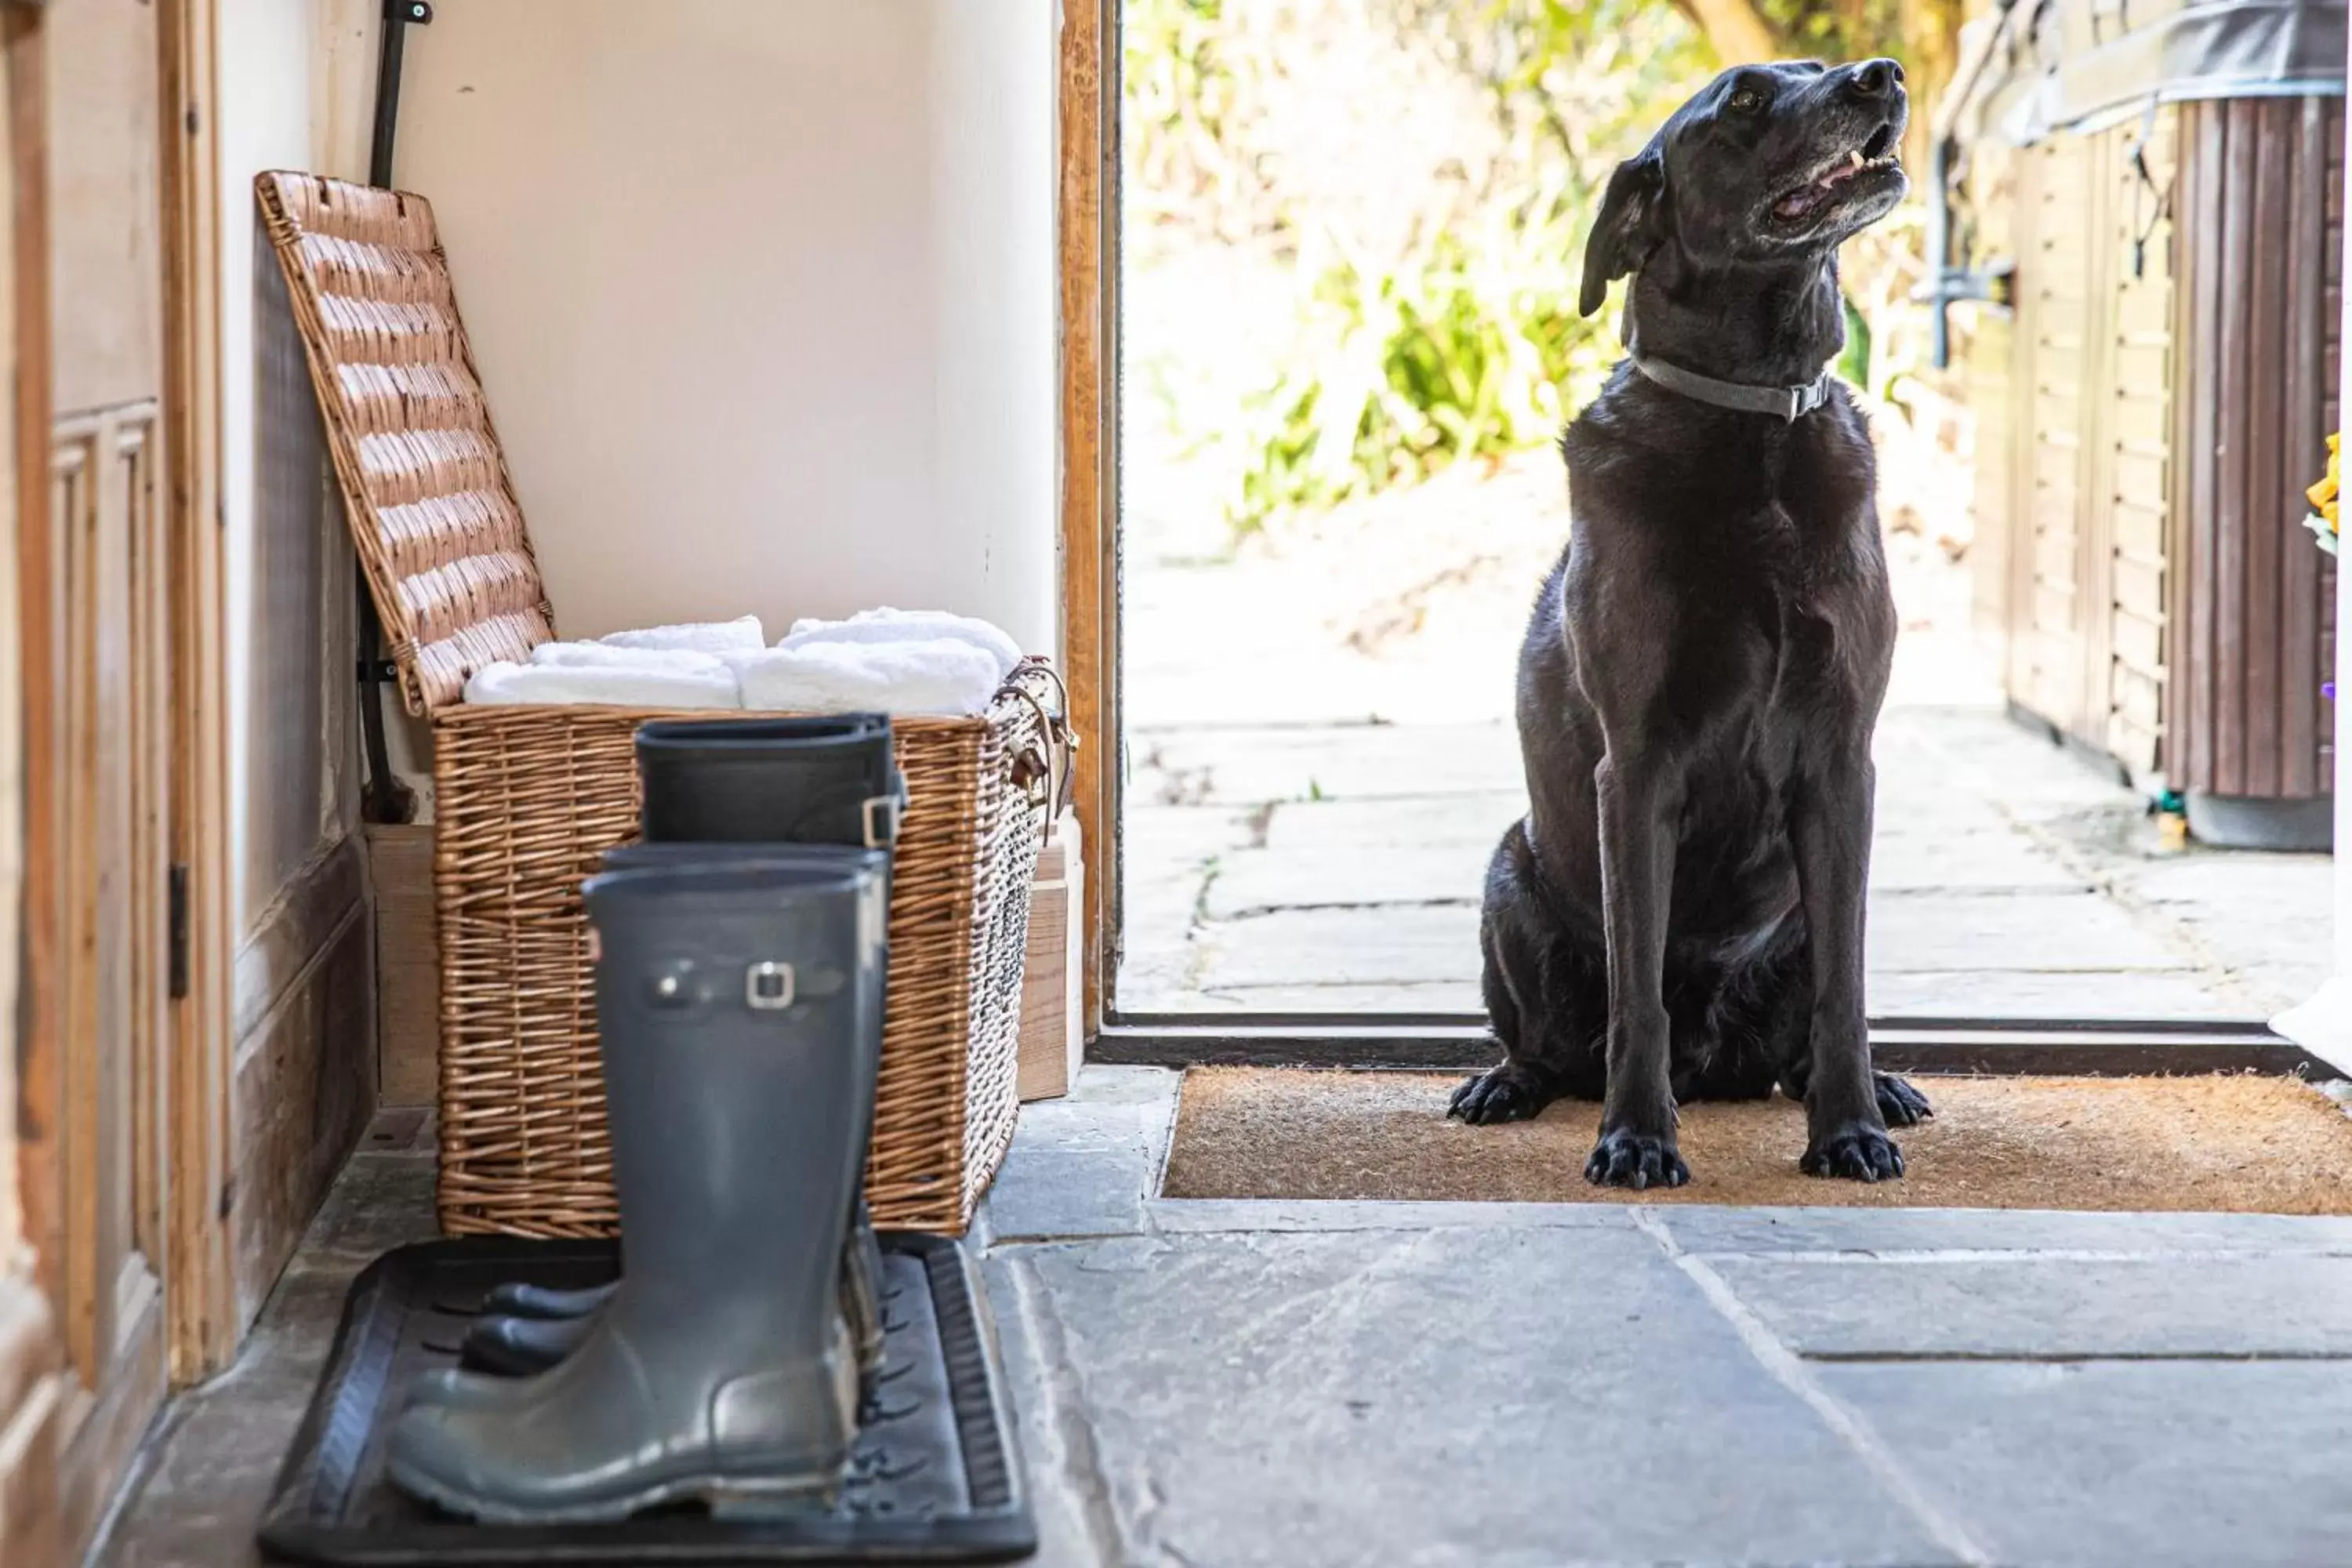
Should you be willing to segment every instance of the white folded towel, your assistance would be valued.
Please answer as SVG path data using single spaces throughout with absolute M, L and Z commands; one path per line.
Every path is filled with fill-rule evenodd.
M 689 649 L 716 655 L 760 648 L 765 646 L 764 627 L 756 615 L 727 622 L 692 623 L 623 631 L 608 635 L 598 640 L 610 647 L 657 649 Z
M 820 641 L 730 656 L 728 661 L 740 680 L 745 708 L 761 711 L 819 713 L 877 711 L 898 715 L 963 716 L 983 711 L 1003 682 L 998 658 L 986 650 L 959 639 L 875 643 Z
M 530 661 L 534 666 L 550 667 L 635 669 L 676 673 L 722 675 L 728 671 L 724 661 L 715 654 L 683 648 L 655 648 L 615 646 L 596 642 L 548 642 L 533 648 Z
M 479 669 L 467 683 L 463 698 L 470 704 L 592 704 L 648 709 L 740 709 L 740 688 L 732 670 L 721 667 L 716 673 L 641 668 L 525 665 L 501 661 Z
M 823 643 L 879 644 L 950 639 L 983 648 L 997 661 L 997 681 L 1000 685 L 1022 658 L 1020 647 L 1009 635 L 987 621 L 940 611 L 904 611 L 885 607 L 860 612 L 845 621 L 798 619 L 778 647 L 791 648 Z

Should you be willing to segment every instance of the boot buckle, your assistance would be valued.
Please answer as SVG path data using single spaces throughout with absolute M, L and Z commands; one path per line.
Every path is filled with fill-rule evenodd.
M 894 847 L 897 839 L 905 805 L 904 795 L 894 795 L 870 797 L 865 800 L 862 807 L 865 847 L 871 849 Z
M 746 972 L 745 999 L 747 1006 L 755 1011 L 779 1011 L 791 1008 L 795 999 L 795 978 L 792 965 L 768 961 L 750 965 Z

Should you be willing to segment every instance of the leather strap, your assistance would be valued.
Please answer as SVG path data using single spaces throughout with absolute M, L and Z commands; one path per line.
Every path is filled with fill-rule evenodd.
M 1826 370 L 1811 383 L 1794 386 L 1766 386 L 1719 381 L 1636 353 L 1631 355 L 1633 365 L 1643 376 L 1663 388 L 1695 400 L 1730 410 L 1778 416 L 1790 423 L 1820 408 L 1827 402 L 1831 375 Z

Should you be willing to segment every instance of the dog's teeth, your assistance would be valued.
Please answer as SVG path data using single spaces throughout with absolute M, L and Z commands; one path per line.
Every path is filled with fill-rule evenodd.
M 1859 169 L 1864 166 L 1865 161 L 1859 149 L 1852 149 L 1849 154 L 1851 163 L 1850 166 L 1855 169 Z

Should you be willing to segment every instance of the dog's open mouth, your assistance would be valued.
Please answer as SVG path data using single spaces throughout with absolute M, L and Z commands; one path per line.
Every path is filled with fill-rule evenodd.
M 1869 178 L 1899 168 L 1895 149 L 1896 132 L 1892 123 L 1881 123 L 1861 146 L 1849 149 L 1801 184 L 1777 198 L 1770 208 L 1774 218 L 1786 223 L 1800 223 L 1815 216 L 1839 201 L 1859 181 L 1873 183 Z

